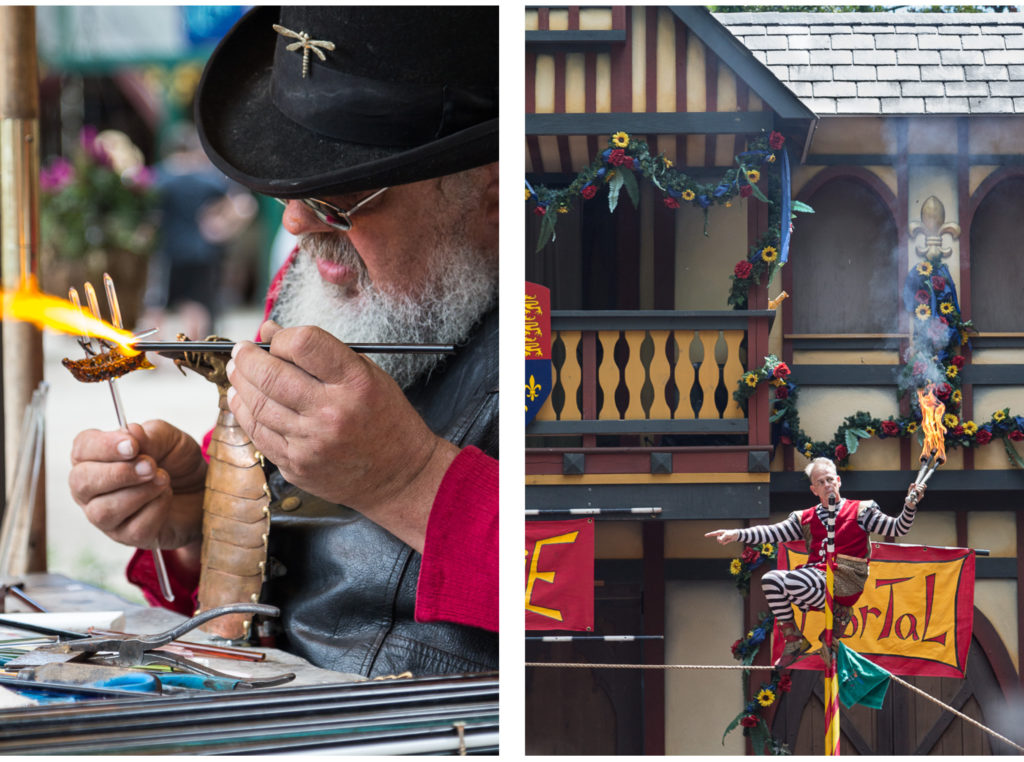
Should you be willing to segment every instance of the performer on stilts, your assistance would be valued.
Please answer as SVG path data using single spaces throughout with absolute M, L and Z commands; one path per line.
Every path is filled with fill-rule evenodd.
M 875 501 L 843 500 L 840 495 L 841 479 L 833 462 L 826 458 L 814 458 L 804 470 L 810 482 L 810 491 L 821 501 L 816 506 L 792 513 L 783 522 L 740 529 L 719 529 L 705 534 L 723 544 L 738 541 L 748 544 L 778 543 L 804 539 L 809 557 L 807 563 L 791 570 L 771 570 L 762 575 L 762 590 L 784 637 L 784 648 L 776 666 L 784 669 L 810 650 L 810 643 L 797 626 L 793 616 L 792 603 L 802 610 L 824 609 L 826 596 L 825 556 L 827 507 L 831 495 L 838 505 L 835 523 L 837 566 L 835 573 L 834 643 L 843 635 L 851 616 L 851 608 L 860 596 L 867 578 L 870 553 L 870 533 L 885 536 L 903 536 L 909 532 L 916 514 L 917 505 L 927 487 L 918 481 L 911 484 L 901 513 L 896 518 L 883 513 Z

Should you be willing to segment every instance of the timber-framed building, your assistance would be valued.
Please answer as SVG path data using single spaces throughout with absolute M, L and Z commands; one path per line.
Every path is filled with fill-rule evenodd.
M 793 197 L 815 211 L 797 215 L 787 263 L 770 283 L 750 287 L 745 310 L 727 304 L 735 268 L 769 225 L 767 206 L 750 196 L 710 208 L 706 221 L 698 209 L 667 207 L 657 186 L 641 183 L 637 207 L 622 199 L 613 213 L 602 198 L 575 205 L 558 219 L 556 240 L 535 252 L 544 219 L 526 202 L 526 279 L 551 288 L 555 386 L 549 401 L 526 430 L 526 508 L 555 519 L 570 508 L 661 508 L 655 515 L 607 514 L 597 518 L 595 540 L 595 633 L 665 636 L 663 640 L 527 644 L 527 661 L 728 665 L 731 644 L 754 626 L 766 605 L 755 582 L 748 597 L 740 596 L 728 570 L 739 546 L 722 547 L 702 535 L 712 529 L 773 522 L 812 504 L 797 433 L 770 422 L 776 390 L 764 383 L 741 405 L 732 394 L 771 355 L 786 364 L 799 388 L 799 422 L 809 439 L 828 442 L 857 413 L 894 421 L 913 412 L 897 388 L 915 326 L 903 292 L 930 244 L 942 248 L 960 315 L 975 326 L 957 369 L 957 417 L 991 433 L 949 450 L 949 460 L 935 475 L 907 543 L 985 549 L 977 559 L 973 637 L 965 679 L 915 678 L 914 684 L 984 724 L 1003 722 L 1003 708 L 1019 693 L 1024 647 L 1022 569 L 1024 473 L 1007 448 L 1020 446 L 997 414 L 1024 416 L 1024 319 L 1020 243 L 1024 229 L 1024 14 L 848 13 L 712 13 L 700 6 L 556 7 L 526 9 L 526 178 L 530 184 L 564 188 L 621 130 L 699 178 L 719 178 L 756 137 L 775 130 L 786 137 Z M 526 674 L 527 753 L 737 754 L 751 751 L 739 730 L 722 735 L 745 701 L 736 672 L 530 668 Z M 843 709 L 843 747 L 861 754 L 989 754 L 1013 750 L 906 690 L 893 688 L 882 710 Z M 889 514 L 897 512 L 917 468 L 918 440 L 870 431 L 841 469 L 846 497 L 875 499 Z M 774 736 L 798 754 L 822 753 L 820 674 L 794 671 L 793 689 L 763 714 Z

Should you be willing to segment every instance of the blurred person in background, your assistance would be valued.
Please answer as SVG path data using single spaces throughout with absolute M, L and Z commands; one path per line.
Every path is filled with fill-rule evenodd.
M 222 270 L 227 244 L 244 230 L 256 215 L 256 202 L 248 191 L 215 168 L 203 152 L 194 124 L 180 121 L 170 129 L 167 155 L 155 168 L 160 214 L 157 248 L 151 261 L 145 299 L 146 312 L 139 327 L 162 327 L 167 311 L 177 311 L 184 334 L 193 339 L 202 339 L 211 333 L 218 314 Z

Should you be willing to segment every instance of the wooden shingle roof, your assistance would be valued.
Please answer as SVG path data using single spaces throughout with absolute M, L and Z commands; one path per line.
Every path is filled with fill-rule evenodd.
M 1024 114 L 1024 13 L 833 13 L 775 12 L 771 13 L 721 13 L 714 16 L 816 115 L 935 114 Z

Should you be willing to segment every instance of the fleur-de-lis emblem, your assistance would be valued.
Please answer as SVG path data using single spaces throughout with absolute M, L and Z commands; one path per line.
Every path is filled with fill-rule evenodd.
M 542 385 L 536 382 L 534 375 L 531 374 L 530 378 L 530 382 L 528 385 L 524 385 L 527 393 L 526 396 L 530 401 L 535 401 L 539 392 L 543 389 Z
M 299 41 L 287 45 L 286 50 L 293 51 L 302 49 L 302 77 L 306 78 L 309 72 L 309 55 L 311 51 L 317 55 L 321 61 L 325 61 L 326 57 L 320 48 L 330 51 L 335 49 L 335 43 L 324 40 L 312 40 L 305 31 L 295 32 L 277 24 L 273 24 L 273 30 L 285 37 L 294 38 Z

